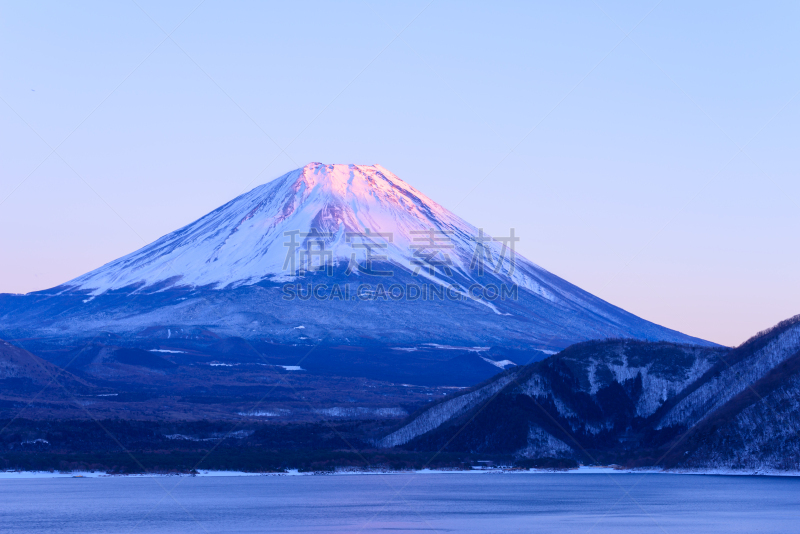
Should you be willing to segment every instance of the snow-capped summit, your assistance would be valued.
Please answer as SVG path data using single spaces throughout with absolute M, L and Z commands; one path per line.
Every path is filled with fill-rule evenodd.
M 483 246 L 478 259 L 491 260 L 493 268 L 501 261 L 500 274 L 511 275 L 519 285 L 554 298 L 536 279 L 539 268 L 524 259 L 517 268 L 511 268 L 512 252 L 499 241 L 480 240 L 480 231 L 379 165 L 330 165 L 312 163 L 251 190 L 196 221 L 134 252 L 64 284 L 71 289 L 89 290 L 95 295 L 114 289 L 136 286 L 213 286 L 220 289 L 255 283 L 265 279 L 289 280 L 303 267 L 318 267 L 322 262 L 345 266 L 354 260 L 363 264 L 368 253 L 397 266 L 424 276 L 455 271 L 468 278 L 475 265 L 477 248 Z

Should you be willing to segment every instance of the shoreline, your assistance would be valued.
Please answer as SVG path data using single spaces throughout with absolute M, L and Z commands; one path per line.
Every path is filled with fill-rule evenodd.
M 116 474 L 97 471 L 93 472 L 83 471 L 68 472 L 46 471 L 0 471 L 0 480 L 71 478 L 100 478 L 123 477 L 127 478 L 206 477 L 282 477 L 305 476 L 352 476 L 454 474 L 490 475 L 583 474 L 600 474 L 613 475 L 636 474 L 730 476 L 800 477 L 800 471 L 756 470 L 706 469 L 690 469 L 668 470 L 641 468 L 631 469 L 624 469 L 613 466 L 583 466 L 572 469 L 511 469 L 502 468 L 463 470 L 431 469 L 400 471 L 390 470 L 369 470 L 345 469 L 333 471 L 316 471 L 300 472 L 296 469 L 278 472 L 208 471 L 199 471 L 195 474 L 185 473 L 146 473 Z

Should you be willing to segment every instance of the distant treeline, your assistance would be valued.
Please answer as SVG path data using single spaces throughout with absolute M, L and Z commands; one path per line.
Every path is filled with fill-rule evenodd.
M 389 423 L 371 421 L 295 424 L 250 424 L 237 426 L 235 422 L 204 421 L 163 423 L 146 421 L 104 420 L 35 421 L 20 419 L 0 421 L 0 470 L 65 471 L 94 471 L 123 474 L 144 473 L 190 473 L 196 470 L 228 470 L 248 472 L 283 472 L 290 469 L 323 472 L 341 468 L 407 470 L 427 468 L 469 469 L 479 461 L 510 465 L 514 462 L 509 455 L 498 455 L 377 450 L 364 439 Z

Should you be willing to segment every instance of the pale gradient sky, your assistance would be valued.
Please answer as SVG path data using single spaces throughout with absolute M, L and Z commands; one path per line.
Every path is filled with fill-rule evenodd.
M 800 311 L 800 179 L 800 3 L 683 2 L 471 3 L 430 0 L 387 3 L 301 2 L 161 2 L 137 0 L 66 5 L 60 2 L 1 2 L 0 14 L 0 226 L 0 292 L 25 292 L 55 286 L 139 247 L 199 217 L 242 192 L 309 162 L 380 164 L 475 225 L 501 235 L 516 227 L 520 251 L 534 262 L 610 302 L 657 323 L 719 343 L 733 344 Z

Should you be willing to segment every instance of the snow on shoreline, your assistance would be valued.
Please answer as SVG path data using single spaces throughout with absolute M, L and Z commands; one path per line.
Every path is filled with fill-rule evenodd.
M 518 475 L 525 474 L 600 474 L 613 475 L 617 474 L 668 475 L 752 476 L 800 477 L 800 471 L 752 470 L 714 469 L 681 470 L 639 469 L 621 469 L 610 466 L 582 466 L 578 468 L 565 470 L 543 469 L 506 469 L 446 470 L 426 469 L 413 471 L 371 470 L 346 469 L 333 472 L 301 472 L 294 470 L 277 473 L 253 473 L 237 471 L 200 471 L 195 475 L 184 473 L 142 474 L 110 474 L 102 472 L 60 472 L 38 471 L 0 471 L 0 480 L 25 479 L 80 478 L 107 478 L 112 477 L 137 478 L 160 477 L 243 477 L 266 476 L 313 476 L 317 475 L 338 476 L 352 475 L 469 474 L 477 475 L 496 474 Z

